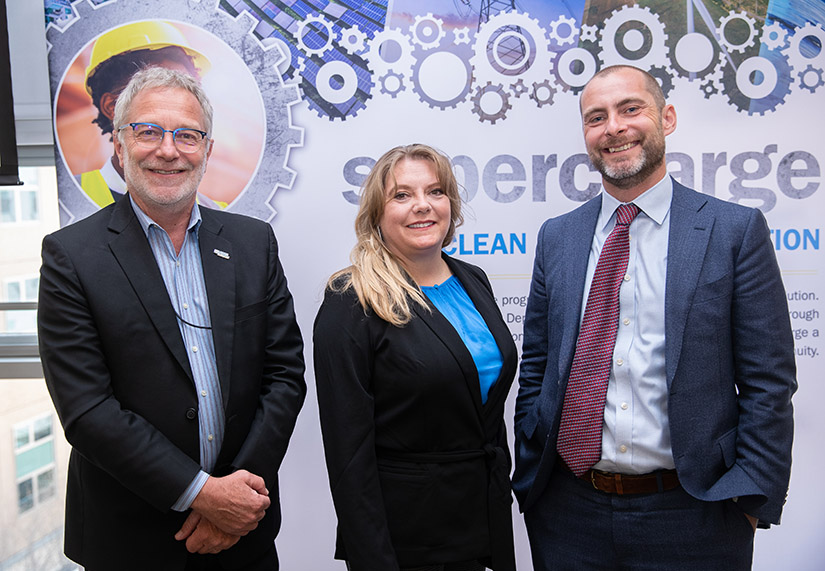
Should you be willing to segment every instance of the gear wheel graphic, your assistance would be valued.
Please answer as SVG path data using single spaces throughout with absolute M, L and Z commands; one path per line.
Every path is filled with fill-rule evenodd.
M 527 84 L 544 79 L 552 68 L 551 56 L 544 30 L 529 14 L 510 11 L 499 13 L 483 24 L 476 35 L 475 52 L 471 59 L 476 80 L 480 83 L 484 82 L 510 84 L 520 78 Z M 516 57 L 509 59 L 510 55 L 515 53 Z
M 813 93 L 820 87 L 825 84 L 825 80 L 823 80 L 823 70 L 810 65 L 808 65 L 803 71 L 799 72 L 798 77 L 800 88 L 805 89 Z
M 756 23 L 755 19 L 747 15 L 744 11 L 740 12 L 735 12 L 731 10 L 728 15 L 721 18 L 717 30 L 718 38 L 720 45 L 724 46 L 728 51 L 742 53 L 745 49 L 754 45 L 756 36 Z M 728 38 L 726 34 L 727 25 L 735 21 L 744 22 L 748 27 L 748 36 L 746 40 L 737 44 L 732 43 Z
M 467 59 L 462 57 L 452 50 L 435 50 L 418 59 L 413 68 L 411 80 L 413 90 L 419 97 L 421 101 L 426 103 L 432 108 L 454 108 L 467 97 L 472 85 L 472 70 Z
M 674 87 L 673 79 L 673 75 L 665 66 L 655 66 L 650 68 L 649 72 L 659 83 L 662 89 L 665 98 L 667 98 Z
M 598 42 L 598 26 L 594 25 L 586 25 L 586 24 L 581 27 L 579 38 L 581 42 Z
M 539 108 L 553 103 L 554 97 L 556 91 L 549 79 L 545 81 L 533 83 L 529 97 L 536 103 Z
M 309 107 L 315 111 L 319 117 L 326 117 L 330 120 L 352 118 L 362 109 L 366 107 L 366 101 L 371 98 L 372 81 L 369 73 L 357 73 L 358 69 L 366 69 L 366 62 L 356 55 L 352 55 L 349 59 L 335 51 L 329 53 L 327 62 L 305 57 L 298 69 L 301 79 L 300 85 Z
M 809 23 L 799 28 L 798 28 L 790 39 L 789 46 L 782 53 L 787 56 L 790 64 L 793 68 L 801 70 L 810 65 L 817 69 L 821 70 L 825 69 L 825 30 L 819 25 Z M 813 44 L 812 48 L 807 44 Z M 811 37 L 813 41 L 809 40 Z
M 478 115 L 480 122 L 487 122 L 494 124 L 500 119 L 504 119 L 508 110 L 512 107 L 509 101 L 509 95 L 502 85 L 489 82 L 486 85 L 477 87 L 472 99 L 473 105 L 472 111 Z M 498 103 L 495 107 L 495 111 L 490 111 L 489 108 L 485 109 L 488 105 L 490 100 L 496 97 L 498 98 Z
M 559 45 L 573 44 L 579 34 L 579 30 L 575 19 L 560 15 L 558 19 L 550 23 L 549 37 Z M 561 28 L 561 32 L 567 31 L 567 34 L 559 33 Z
M 389 95 L 393 98 L 396 98 L 398 94 L 406 89 L 406 86 L 404 82 L 404 77 L 402 74 L 396 73 L 391 70 L 379 78 L 380 88 L 381 93 Z
M 251 32 L 256 22 L 255 18 L 244 12 L 234 17 L 206 2 L 193 4 L 160 0 L 143 0 L 141 7 L 154 18 L 187 23 L 207 31 L 231 48 L 246 65 L 260 92 L 267 125 L 265 139 L 257 170 L 240 194 L 227 206 L 226 210 L 251 215 L 270 223 L 276 215 L 274 201 L 277 190 L 292 188 L 296 172 L 288 166 L 291 149 L 303 146 L 303 130 L 293 125 L 291 107 L 301 101 L 297 86 L 284 84 L 277 67 L 283 56 L 280 51 L 261 44 Z M 72 7 L 76 15 L 71 24 L 62 29 L 53 25 L 48 26 L 46 32 L 50 54 L 49 69 L 52 100 L 56 99 L 68 69 L 77 54 L 78 46 L 82 46 L 110 29 L 135 21 L 134 7 L 122 2 L 93 6 L 86 2 L 75 2 Z M 56 166 L 58 184 L 60 188 L 61 223 L 67 224 L 93 213 L 97 208 L 77 184 L 65 161 L 58 160 Z M 55 144 L 61 145 L 58 137 Z
M 415 60 L 412 54 L 413 49 L 409 39 L 399 29 L 386 29 L 375 34 L 373 38 L 367 42 L 369 47 L 365 56 L 369 64 L 369 68 L 376 74 L 384 74 L 391 70 L 408 77 Z
M 728 99 L 729 104 L 737 109 L 750 115 L 758 114 L 763 115 L 768 111 L 775 111 L 778 106 L 784 103 L 786 97 L 790 92 L 790 84 L 792 80 L 791 69 L 784 57 L 770 57 L 754 56 L 745 59 L 739 63 L 734 72 L 729 63 L 723 70 L 721 79 L 722 89 Z
M 514 97 L 519 98 L 524 94 L 530 92 L 530 88 L 527 87 L 522 79 L 520 79 L 514 83 L 510 84 L 510 90 Z
M 441 19 L 434 17 L 432 13 L 429 13 L 424 16 L 416 15 L 415 20 L 410 30 L 412 41 L 426 50 L 436 47 L 445 35 L 443 27 L 443 22 Z
M 464 44 L 469 44 L 471 40 L 470 39 L 470 30 L 467 26 L 462 28 L 457 28 L 453 31 L 455 43 L 459 45 Z
M 297 43 L 307 56 L 321 56 L 333 46 L 336 38 L 336 34 L 333 28 L 333 24 L 321 16 L 314 15 L 308 17 L 299 23 L 296 33 Z M 318 47 L 312 47 L 306 43 L 306 37 L 311 30 L 323 38 L 323 34 L 310 27 L 313 24 L 317 24 L 324 28 L 326 36 L 326 40 Z
M 579 47 L 574 47 L 558 54 L 555 60 L 553 70 L 558 83 L 566 91 L 571 90 L 574 94 L 579 93 L 598 70 L 599 68 L 597 59 L 590 51 Z
M 624 6 L 612 14 L 606 21 L 602 32 L 601 47 L 601 60 L 604 66 L 619 64 L 627 64 L 644 69 L 657 65 L 664 66 L 668 65 L 665 28 L 656 14 L 652 13 L 648 7 Z M 624 33 L 619 36 L 620 30 Z
M 353 54 L 359 54 L 365 49 L 367 36 L 357 25 L 353 25 L 352 27 L 341 30 L 340 35 L 341 36 L 340 43 L 347 51 Z
M 703 93 L 705 99 L 710 99 L 714 95 L 718 94 L 720 91 L 715 78 L 709 76 L 700 84 L 700 88 Z
M 780 49 L 784 47 L 787 40 L 788 32 L 779 22 L 774 21 L 770 24 L 764 26 L 762 32 L 760 40 L 761 44 L 771 50 Z
M 670 69 L 680 76 L 692 81 L 705 78 L 718 67 L 718 57 L 721 50 L 707 35 L 697 32 L 692 32 L 682 36 L 671 49 L 670 60 Z

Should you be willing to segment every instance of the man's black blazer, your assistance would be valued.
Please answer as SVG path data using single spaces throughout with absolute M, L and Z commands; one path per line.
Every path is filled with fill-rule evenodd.
M 41 355 L 46 381 L 72 450 L 67 485 L 65 548 L 68 557 L 92 569 L 184 569 L 186 548 L 173 537 L 187 515 L 169 510 L 199 470 L 198 398 L 176 317 L 148 242 L 127 198 L 46 237 L 43 241 L 38 323 Z M 260 220 L 201 208 L 200 246 L 225 415 L 225 436 L 213 475 L 220 476 L 242 468 L 264 478 L 273 504 L 257 528 L 220 556 L 229 569 L 270 549 L 280 524 L 277 473 L 306 392 L 301 337 L 271 228 Z

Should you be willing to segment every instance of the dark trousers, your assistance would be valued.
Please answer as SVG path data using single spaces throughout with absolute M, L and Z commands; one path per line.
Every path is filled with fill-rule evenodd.
M 600 492 L 562 467 L 556 467 L 543 494 L 525 515 L 535 571 L 595 571 L 608 570 L 659 571 L 663 569 L 693 571 L 734 571 L 751 569 L 754 533 L 751 524 L 733 501 L 707 502 L 696 500 L 680 487 L 661 493 L 629 495 L 617 495 Z
M 276 550 L 273 543 L 271 548 L 258 560 L 245 566 L 228 568 L 221 565 L 218 557 L 214 555 L 209 555 L 191 554 L 188 556 L 185 571 L 278 571 L 279 564 Z

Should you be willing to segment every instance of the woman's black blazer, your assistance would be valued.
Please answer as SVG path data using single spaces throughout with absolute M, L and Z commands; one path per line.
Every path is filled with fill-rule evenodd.
M 465 289 L 493 335 L 503 357 L 503 368 L 482 406 L 478 374 L 471 355 L 450 322 L 431 304 L 429 312 L 413 303 L 414 317 L 405 327 L 395 327 L 361 307 L 352 289 L 342 293 L 327 291 L 314 325 L 314 359 L 320 414 L 330 485 L 338 519 L 336 558 L 348 560 L 353 571 L 386 570 L 481 558 L 496 571 L 514 570 L 510 483 L 510 460 L 503 419 L 504 406 L 517 366 L 517 353 L 510 331 L 501 317 L 487 277 L 480 268 L 445 256 L 448 265 Z

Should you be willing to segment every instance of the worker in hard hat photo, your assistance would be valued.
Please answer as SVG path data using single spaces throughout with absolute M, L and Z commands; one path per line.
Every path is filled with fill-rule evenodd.
M 113 147 L 112 119 L 117 98 L 134 73 L 147 67 L 164 67 L 184 72 L 200 81 L 218 108 L 221 97 L 213 95 L 206 84 L 205 77 L 213 68 L 213 63 L 202 48 L 207 47 L 213 53 L 221 47 L 226 51 L 229 47 L 194 26 L 160 20 L 146 20 L 130 23 L 108 30 L 81 51 L 67 73 L 57 99 L 56 122 L 59 149 L 77 184 L 95 205 L 102 208 L 122 197 L 126 191 L 123 170 Z M 206 175 L 198 196 L 198 204 L 210 208 L 224 208 L 243 188 L 251 178 L 256 166 L 254 159 L 263 149 L 263 110 L 258 115 L 260 135 L 248 126 L 253 119 L 232 119 L 232 125 L 246 125 L 239 136 L 229 138 L 237 144 L 235 150 L 216 148 L 215 164 L 217 168 L 211 182 Z M 236 85 L 236 99 L 230 107 L 234 114 L 244 114 L 256 106 L 242 103 L 244 81 L 228 78 L 230 85 Z M 218 61 L 219 72 L 226 76 L 227 61 Z M 245 93 L 247 99 L 259 99 L 258 94 Z M 193 38 L 204 38 L 199 46 L 194 45 Z M 245 84 L 255 86 L 251 76 Z M 227 60 L 225 55 L 217 59 Z

